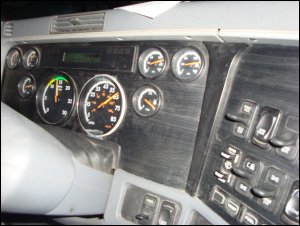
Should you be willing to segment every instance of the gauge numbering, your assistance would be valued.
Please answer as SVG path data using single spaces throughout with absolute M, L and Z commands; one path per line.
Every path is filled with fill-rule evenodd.
M 155 115 L 159 110 L 161 106 L 162 98 L 162 96 L 158 88 L 152 85 L 144 85 L 136 90 L 133 96 L 133 97 L 132 101 L 135 112 L 141 116 L 148 117 Z
M 139 70 L 144 77 L 151 78 L 155 78 L 159 76 L 164 72 L 166 65 L 166 58 L 164 54 L 161 50 L 155 48 L 151 48 L 144 51 L 140 56 L 138 64 Z
M 65 73 L 57 73 L 50 76 L 48 80 L 44 82 L 37 92 L 37 106 L 39 114 L 43 121 L 49 124 L 58 124 L 64 122 L 70 115 L 73 109 L 76 97 L 76 93 L 75 84 L 70 76 Z
M 120 125 L 124 117 L 126 106 L 126 101 L 124 92 L 122 87 L 116 79 L 112 76 L 103 74 L 104 75 L 97 75 L 88 81 L 84 86 L 81 92 L 78 107 L 78 114 L 81 125 L 86 132 L 90 135 L 96 137 L 102 137 L 107 136 L 113 133 Z

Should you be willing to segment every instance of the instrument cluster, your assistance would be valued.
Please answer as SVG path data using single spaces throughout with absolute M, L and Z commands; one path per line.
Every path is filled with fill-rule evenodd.
M 185 82 L 191 82 L 200 76 L 205 63 L 203 52 L 199 48 L 193 47 L 185 47 L 177 49 L 171 57 L 164 48 L 158 47 L 150 47 L 133 57 L 133 61 L 136 60 L 136 65 L 138 70 L 132 71 L 136 74 L 140 74 L 145 81 L 142 85 L 136 88 L 132 96 L 127 96 L 126 91 L 118 78 L 112 70 L 111 73 L 96 73 L 79 88 L 73 78 L 74 74 L 69 72 L 68 69 L 58 70 L 54 73 L 43 75 L 43 81 L 38 86 L 33 72 L 37 70 L 40 66 L 41 56 L 39 48 L 29 48 L 24 54 L 21 48 L 16 47 L 11 49 L 8 53 L 6 59 L 6 65 L 9 70 L 16 70 L 21 67 L 26 73 L 18 82 L 17 89 L 20 97 L 25 100 L 31 98 L 35 98 L 35 104 L 38 116 L 44 123 L 56 125 L 63 125 L 75 111 L 80 125 L 85 132 L 90 136 L 100 138 L 111 135 L 119 128 L 123 121 L 129 104 L 137 115 L 144 118 L 155 117 L 164 106 L 163 91 L 157 84 L 153 84 L 151 81 L 158 78 L 170 70 L 174 80 Z M 84 65 L 92 65 L 101 62 L 104 55 L 86 52 L 87 53 L 68 53 L 72 57 L 72 63 L 76 63 L 77 59 L 84 59 Z M 88 62 L 95 56 L 97 57 L 97 61 Z M 66 52 L 63 52 L 63 60 L 65 63 Z M 130 64 L 122 67 L 130 68 Z M 130 52 L 125 46 L 124 51 Z M 73 57 L 76 56 L 75 62 Z

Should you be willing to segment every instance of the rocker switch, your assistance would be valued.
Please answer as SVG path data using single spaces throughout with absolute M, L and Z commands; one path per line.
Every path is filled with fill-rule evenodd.
M 280 116 L 280 112 L 279 110 L 268 107 L 264 107 L 261 113 L 253 135 L 252 142 L 258 146 L 263 148 L 267 148 L 270 146 L 269 142 L 273 137 L 276 130 L 276 128 L 278 124 Z

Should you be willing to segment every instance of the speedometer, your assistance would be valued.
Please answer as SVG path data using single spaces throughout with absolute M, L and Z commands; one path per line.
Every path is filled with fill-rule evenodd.
M 115 78 L 109 75 L 97 75 L 88 81 L 83 88 L 81 92 L 79 101 L 78 110 L 79 119 L 82 126 L 85 131 L 90 135 L 96 137 L 101 137 L 109 135 L 113 133 L 120 125 L 124 117 L 126 105 L 126 101 L 124 92 L 121 86 Z

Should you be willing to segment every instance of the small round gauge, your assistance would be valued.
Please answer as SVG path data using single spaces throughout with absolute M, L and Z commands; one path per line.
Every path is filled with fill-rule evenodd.
M 39 55 L 38 51 L 34 49 L 31 49 L 29 50 L 24 54 L 23 59 L 23 66 L 26 70 L 30 70 L 36 68 L 38 66 L 39 62 Z
M 147 117 L 155 115 L 159 110 L 161 105 L 161 99 L 162 97 L 159 90 L 155 86 L 151 85 L 143 85 L 145 86 L 139 87 L 135 92 L 132 101 L 134 109 L 139 115 Z
M 49 124 L 57 124 L 61 123 L 67 119 L 70 115 L 73 109 L 75 101 L 76 96 L 75 85 L 71 77 L 67 74 L 63 72 L 61 72 L 54 74 L 50 75 L 48 79 L 42 84 L 38 90 L 36 99 L 37 103 L 37 109 L 39 114 L 43 121 Z
M 181 80 L 189 81 L 193 80 L 199 76 L 203 67 L 204 63 L 203 59 L 199 53 L 199 52 L 191 48 L 184 48 L 180 50 L 174 55 L 174 56 L 172 60 L 172 70 L 176 78 L 180 79 Z
M 78 109 L 78 114 L 80 122 L 84 130 L 90 135 L 94 137 L 102 137 L 107 136 L 113 133 L 120 125 L 125 115 L 126 103 L 125 95 L 122 87 L 117 80 L 113 77 L 109 75 L 100 74 L 102 75 L 96 75 L 85 84 L 80 94 Z
M 31 96 L 35 90 L 36 87 L 34 77 L 30 75 L 28 75 L 21 79 L 18 85 L 18 87 L 19 95 L 24 98 Z
M 160 76 L 163 72 L 166 66 L 166 59 L 162 51 L 158 49 L 154 48 L 152 48 L 143 52 L 140 57 L 138 63 L 139 69 L 142 75 L 148 78 L 154 78 Z
M 10 69 L 14 69 L 18 66 L 21 61 L 21 54 L 19 50 L 17 49 L 13 49 L 9 51 L 6 58 L 6 63 L 8 68 Z

